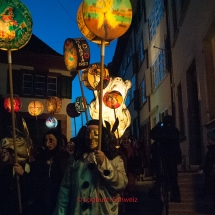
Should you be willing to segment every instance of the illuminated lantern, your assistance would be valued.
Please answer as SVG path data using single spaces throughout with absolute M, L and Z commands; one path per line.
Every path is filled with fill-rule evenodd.
M 32 18 L 30 13 L 28 9 L 21 1 L 17 0 L 1 0 L 0 7 L 0 49 L 7 50 L 16 50 L 21 48 L 26 45 L 29 40 L 30 40 L 32 33 Z
M 91 90 L 99 90 L 100 88 L 100 76 L 101 70 L 100 72 L 101 65 L 98 63 L 94 63 L 96 64 L 91 64 L 87 69 L 82 72 L 82 80 L 84 84 L 84 86 Z M 109 72 L 107 68 L 105 67 L 103 74 L 103 89 L 105 89 L 108 84 L 110 79 L 109 76 Z
M 132 19 L 132 8 L 130 0 L 125 0 L 121 1 L 115 0 L 93 0 L 95 1 L 89 0 L 83 0 L 83 18 L 86 25 L 90 31 L 91 31 L 100 38 L 105 39 L 105 41 L 111 41 L 121 36 L 127 31 L 130 26 Z
M 97 36 L 91 31 L 89 29 L 86 25 L 84 21 L 83 15 L 83 11 L 82 6 L 83 8 L 83 3 L 81 3 L 78 9 L 77 16 L 77 20 L 78 26 L 82 34 L 89 40 L 97 44 L 101 44 L 101 38 L 100 38 Z M 109 42 L 105 41 L 105 45 L 109 45 Z
M 89 46 L 87 42 L 84 38 L 80 38 L 74 39 L 69 38 L 65 40 L 64 45 L 64 59 L 66 67 L 69 70 L 67 71 L 73 72 L 77 70 L 79 70 L 87 68 L 89 66 L 90 58 L 90 51 Z
M 116 109 L 116 108 L 120 107 L 120 106 L 123 102 L 123 98 L 121 93 L 118 91 L 109 91 L 111 92 L 106 92 L 103 97 L 103 101 L 106 106 L 112 109 Z
M 20 98 L 16 96 L 14 96 L 13 100 L 14 112 L 18 112 L 21 108 L 22 104 Z M 11 102 L 10 97 L 6 97 L 8 98 L 5 98 L 4 103 L 4 108 L 9 112 L 11 112 Z
M 34 116 L 38 116 L 42 114 L 44 110 L 44 106 L 42 102 L 38 101 L 33 101 L 29 103 L 28 107 L 28 111 L 30 115 Z
M 48 120 L 47 118 L 45 123 L 48 128 L 56 128 L 58 124 L 58 122 L 56 118 L 54 117 L 49 117 Z
M 79 112 L 85 112 L 85 111 L 87 107 L 85 106 L 86 102 L 86 99 L 82 97 L 77 97 L 75 103 L 75 107 L 78 113 Z
M 67 115 L 71 117 L 72 118 L 74 118 L 80 116 L 80 112 L 77 112 L 75 105 L 75 103 L 69 103 L 66 108 Z
M 60 112 L 62 107 L 62 103 L 61 99 L 60 99 L 57 97 L 49 97 L 48 99 L 47 97 L 46 104 L 47 112 L 50 113 L 58 113 Z

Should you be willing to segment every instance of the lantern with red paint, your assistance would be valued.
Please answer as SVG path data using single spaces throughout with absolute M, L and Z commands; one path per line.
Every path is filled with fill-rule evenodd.
M 14 112 L 18 112 L 21 108 L 22 104 L 20 98 L 16 96 L 14 96 L 13 101 Z M 4 108 L 9 112 L 11 112 L 11 101 L 10 97 L 6 97 L 8 98 L 5 98 L 4 103 Z

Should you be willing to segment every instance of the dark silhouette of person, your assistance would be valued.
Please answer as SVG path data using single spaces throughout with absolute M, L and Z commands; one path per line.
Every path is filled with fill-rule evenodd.
M 180 146 L 179 141 L 179 131 L 174 125 L 174 121 L 172 116 L 170 115 L 166 115 L 163 120 L 163 123 L 159 123 L 151 130 L 150 135 L 151 139 L 155 140 L 153 148 L 155 157 L 160 155 L 164 170 L 165 170 L 166 177 L 165 177 L 167 181 L 170 193 L 170 201 L 175 202 L 179 202 L 181 201 L 180 196 L 180 192 L 177 179 L 178 175 L 177 165 L 181 163 L 182 162 L 182 158 Z M 156 173 L 158 178 L 156 179 L 159 180 L 159 173 Z M 155 158 L 155 161 L 158 161 L 158 158 Z M 158 167 L 155 171 L 159 171 Z

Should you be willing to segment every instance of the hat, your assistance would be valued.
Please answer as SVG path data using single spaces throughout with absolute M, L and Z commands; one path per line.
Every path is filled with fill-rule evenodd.
M 207 132 L 207 137 L 211 140 L 215 142 L 215 129 L 213 129 Z

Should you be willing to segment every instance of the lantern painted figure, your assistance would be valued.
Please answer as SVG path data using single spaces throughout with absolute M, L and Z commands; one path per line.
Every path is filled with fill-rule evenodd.
M 16 96 L 13 98 L 13 100 L 14 112 L 18 112 L 21 108 L 22 104 L 20 98 Z M 11 102 L 10 97 L 6 97 L 8 98 L 5 98 L 4 103 L 4 108 L 9 112 L 11 112 Z
M 49 97 L 48 99 L 47 97 L 46 104 L 47 112 L 50 113 L 59 113 L 61 111 L 62 103 L 61 99 L 60 99 L 57 97 Z
M 100 38 L 104 39 L 107 41 L 111 41 L 121 36 L 127 31 L 130 26 L 132 19 L 132 9 L 130 0 L 116 1 L 118 0 L 84 0 L 83 3 L 83 16 L 86 26 L 96 35 Z
M 109 91 L 111 92 L 106 92 L 103 98 L 103 101 L 106 106 L 112 109 L 116 109 L 117 108 L 122 104 L 123 100 L 121 93 L 117 91 Z
M 30 115 L 34 116 L 38 116 L 42 114 L 44 110 L 44 104 L 43 106 L 42 102 L 38 101 L 33 101 L 29 103 L 28 107 L 28 111 Z
M 31 15 L 28 9 L 23 3 L 18 0 L 1 0 L 0 5 L 0 49 L 3 49 L 8 50 L 6 49 L 14 50 L 19 49 L 22 47 L 29 41 L 32 34 L 32 20 Z
M 54 117 L 49 117 L 46 121 L 45 123 L 48 128 L 56 128 L 58 124 L 58 122 L 56 118 Z

